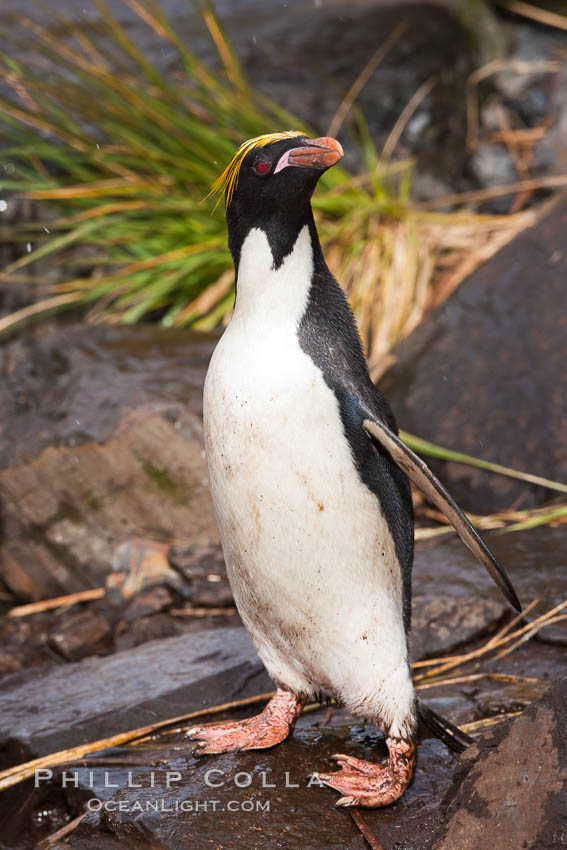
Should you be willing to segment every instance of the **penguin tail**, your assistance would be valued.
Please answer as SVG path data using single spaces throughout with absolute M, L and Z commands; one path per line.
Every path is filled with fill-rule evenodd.
M 452 752 L 459 753 L 463 752 L 468 746 L 475 742 L 473 739 L 444 717 L 426 705 L 418 698 L 417 703 L 417 709 L 419 728 L 424 737 L 435 737 L 442 741 Z

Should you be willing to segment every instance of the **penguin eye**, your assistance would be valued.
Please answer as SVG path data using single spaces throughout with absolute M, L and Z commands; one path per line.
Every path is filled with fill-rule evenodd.
M 271 163 L 267 161 L 259 161 L 254 164 L 254 169 L 258 174 L 263 175 L 267 174 L 271 167 Z

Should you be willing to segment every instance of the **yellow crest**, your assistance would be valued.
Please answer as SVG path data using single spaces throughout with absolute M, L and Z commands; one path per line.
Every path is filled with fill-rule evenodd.
M 215 181 L 207 197 L 210 197 L 218 192 L 226 194 L 226 207 L 230 204 L 237 185 L 240 169 L 244 158 L 253 149 L 265 146 L 274 142 L 286 139 L 306 135 L 301 131 L 291 130 L 274 133 L 265 134 L 248 140 L 241 144 L 237 151 L 228 165 L 219 177 Z M 217 202 L 217 206 L 220 201 L 221 194 Z

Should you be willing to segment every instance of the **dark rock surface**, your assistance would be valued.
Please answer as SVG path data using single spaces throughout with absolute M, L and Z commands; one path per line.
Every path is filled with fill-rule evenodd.
M 384 743 L 373 732 L 356 724 L 338 709 L 328 723 L 322 710 L 300 718 L 293 736 L 278 747 L 262 752 L 233 754 L 197 759 L 191 756 L 182 737 L 147 744 L 150 750 L 138 752 L 136 759 L 148 758 L 148 766 L 138 768 L 128 785 L 124 762 L 110 773 L 117 790 L 90 791 L 93 811 L 69 841 L 73 849 L 110 846 L 117 840 L 131 848 L 222 848 L 234 850 L 270 847 L 336 850 L 354 850 L 363 847 L 348 813 L 332 808 L 337 795 L 308 781 L 311 773 L 329 760 L 333 752 L 342 751 L 373 760 L 382 757 Z M 564 846 L 567 824 L 567 680 L 562 680 L 512 722 L 505 722 L 485 734 L 463 754 L 458 765 L 438 742 L 422 743 L 415 782 L 395 805 L 379 811 L 362 810 L 366 825 L 383 848 L 402 850 L 475 850 L 494 845 L 500 850 L 544 850 Z M 84 768 L 79 772 L 81 785 L 86 791 L 90 776 Z M 91 763 L 100 784 L 103 769 Z
M 154 325 L 125 326 L 89 325 L 75 323 L 41 328 L 25 327 L 12 342 L 0 345 L 0 468 L 31 461 L 49 446 L 75 447 L 92 442 L 104 443 L 114 435 L 125 412 L 148 407 L 167 413 L 168 407 L 186 406 L 200 417 L 202 410 L 202 390 L 207 367 L 219 334 L 194 333 L 187 330 L 166 330 Z
M 193 547 L 171 547 L 168 553 L 169 563 L 190 586 L 190 599 L 193 607 L 222 607 L 234 605 L 234 600 L 228 579 L 221 546 L 211 547 Z
M 96 598 L 88 601 L 78 601 L 65 597 L 62 605 L 32 614 L 16 606 L 0 619 L 0 677 L 32 667 L 52 667 L 63 660 L 75 660 L 92 655 L 107 655 L 117 650 L 130 649 L 148 641 L 194 632 L 241 625 L 229 587 L 220 547 L 191 547 L 191 568 L 183 573 L 172 568 L 167 561 L 168 547 L 149 540 L 133 540 L 120 545 L 114 554 L 113 571 L 107 577 L 106 586 Z
M 111 780 L 120 787 L 113 793 L 97 790 L 92 813 L 69 841 L 74 849 L 95 847 L 97 837 L 103 848 L 118 839 L 131 848 L 165 848 L 222 847 L 231 850 L 268 847 L 346 850 L 362 847 L 347 812 L 333 809 L 333 793 L 309 782 L 309 776 L 337 750 L 376 760 L 384 753 L 382 740 L 337 710 L 327 726 L 322 710 L 299 719 L 294 735 L 280 746 L 264 752 L 229 754 L 196 760 L 187 750 L 183 738 L 151 743 L 145 757 L 154 760 L 154 768 L 139 768 L 128 788 L 124 766 L 111 772 Z M 437 741 L 421 744 L 416 780 L 400 801 L 384 810 L 362 811 L 367 827 L 383 848 L 402 850 L 479 850 L 492 845 L 501 850 L 544 850 L 565 846 L 567 781 L 566 680 L 562 680 L 512 722 L 503 722 L 468 749 L 457 765 Z M 87 788 L 89 773 L 79 770 L 82 787 Z M 92 762 L 100 783 L 103 771 Z
M 511 533 L 485 535 L 485 539 L 500 563 L 507 572 L 524 606 L 536 598 L 540 598 L 542 607 L 550 608 L 563 602 L 567 596 L 567 525 L 552 528 L 547 526 Z M 453 533 L 441 540 L 423 541 L 417 544 L 414 565 L 414 594 L 432 598 L 439 594 L 451 597 L 460 602 L 466 597 L 482 601 L 488 599 L 501 603 L 503 598 L 495 584 L 470 552 Z M 556 629 L 566 631 L 564 624 L 558 624 Z
M 163 332 L 149 325 L 135 328 L 85 327 L 81 325 L 21 338 L 0 350 L 0 403 L 3 413 L 0 424 L 0 513 L 3 533 L 0 542 L 0 575 L 6 587 L 20 600 L 40 599 L 102 585 L 111 568 L 115 546 L 133 537 L 148 537 L 167 542 L 182 539 L 203 545 L 219 542 L 209 496 L 200 417 L 204 376 L 216 337 L 180 332 Z
M 344 713 L 338 710 L 324 727 L 326 709 L 300 718 L 292 737 L 277 747 L 263 751 L 229 754 L 197 759 L 191 756 L 183 737 L 153 745 L 151 756 L 160 767 L 154 770 L 153 786 L 150 764 L 134 773 L 131 789 L 126 786 L 125 777 L 113 779 L 122 785 L 113 795 L 97 795 L 108 806 L 73 833 L 69 844 L 75 850 L 95 847 L 95 839 L 104 849 L 106 836 L 121 840 L 123 847 L 145 850 L 151 848 L 187 850 L 221 847 L 225 850 L 258 850 L 268 848 L 287 850 L 364 850 L 360 834 L 347 811 L 333 808 L 338 794 L 308 781 L 312 771 L 333 768 L 332 754 L 339 751 L 374 760 L 382 758 L 385 752 L 383 741 L 374 731 L 352 723 Z M 400 803 L 381 811 L 364 811 L 364 818 L 374 834 L 388 849 L 398 840 L 419 834 L 424 839 L 432 835 L 438 801 L 450 782 L 453 759 L 438 742 L 428 741 L 420 747 L 420 762 L 415 782 Z M 167 785 L 167 770 L 178 771 L 179 779 Z
M 62 769 L 79 771 L 79 787 L 62 788 L 61 770 L 37 790 L 30 781 L 0 796 L 0 845 L 26 850 L 37 847 L 37 836 L 47 835 L 79 813 L 90 798 L 109 802 L 109 808 L 91 814 L 64 846 L 83 850 L 121 847 L 187 850 L 223 846 L 228 850 L 270 847 L 362 850 L 361 838 L 348 813 L 334 810 L 335 793 L 307 784 L 311 771 L 331 768 L 331 754 L 341 750 L 376 761 L 385 754 L 378 731 L 337 707 L 303 714 L 291 739 L 273 750 L 195 759 L 183 734 L 165 735 L 135 746 L 111 750 Z M 8 676 L 1 687 L 0 716 L 11 740 L 3 759 L 23 760 L 31 754 L 24 735 L 37 735 L 40 752 L 87 740 L 210 705 L 273 689 L 269 679 L 255 675 L 253 663 L 238 664 L 242 644 L 250 645 L 242 629 L 213 633 L 223 646 L 218 673 L 195 681 L 194 668 L 218 665 L 204 646 L 191 641 L 210 640 L 201 634 L 157 641 L 113 658 L 94 659 L 56 669 Z M 517 681 L 483 679 L 475 682 L 432 687 L 418 692 L 428 705 L 459 723 L 521 709 L 541 694 L 564 669 L 564 647 L 532 640 L 501 660 L 483 663 L 479 669 L 521 678 Z M 388 809 L 362 814 L 384 850 L 428 850 L 443 833 L 440 802 L 451 783 L 454 761 L 439 741 L 422 741 L 416 781 L 400 801 Z M 432 628 L 443 632 L 443 619 L 463 625 L 461 614 L 475 612 L 471 597 L 490 616 L 491 583 L 457 538 L 419 543 L 416 559 L 416 630 L 421 616 L 434 617 Z M 491 541 L 500 559 L 507 565 L 524 601 L 543 595 L 542 610 L 567 597 L 565 559 L 567 526 L 493 537 Z M 217 548 L 176 549 L 169 557 L 190 584 L 206 571 L 222 574 Z M 230 720 L 258 712 L 257 706 L 218 716 Z M 168 614 L 164 612 L 134 621 L 141 626 L 161 619 L 166 626 Z M 151 690 L 166 676 L 170 690 L 160 697 Z M 167 788 L 167 770 L 179 771 L 182 777 Z M 455 642 L 458 631 L 448 627 L 442 637 Z M 210 769 L 209 779 L 225 781 L 221 787 L 210 787 L 205 778 Z M 262 787 L 262 771 L 276 789 Z M 117 699 L 115 716 L 109 712 L 109 700 Z M 23 622 L 18 628 L 23 639 L 27 630 Z M 256 808 L 270 801 L 270 811 Z
M 477 850 L 482 847 L 497 846 L 499 850 L 549 850 L 567 846 L 567 679 L 560 679 L 540 701 L 531 704 L 520 717 L 485 734 L 479 742 L 466 750 L 442 805 L 447 823 L 441 838 L 434 842 L 432 850 Z
M 99 650 L 107 648 L 111 637 L 111 630 L 110 625 L 106 617 L 91 610 L 79 611 L 66 618 L 62 624 L 55 626 L 49 633 L 49 644 L 68 661 L 77 661 L 88 655 L 95 654 Z
M 273 689 L 244 628 L 235 628 L 174 637 L 159 641 L 151 641 L 139 647 L 104 658 L 90 658 L 79 664 L 70 664 L 47 671 L 34 671 L 5 678 L 0 689 L 0 746 L 5 763 L 24 751 L 31 757 L 73 746 L 187 712 Z
M 410 637 L 411 656 L 414 661 L 450 653 L 463 644 L 492 633 L 497 625 L 507 613 L 507 606 L 494 600 L 471 597 L 456 597 L 440 594 L 438 595 L 418 596 L 414 595 L 412 601 L 412 625 Z
M 567 273 L 567 252 L 564 245 L 567 228 L 567 201 L 565 197 L 538 225 L 523 233 L 471 276 L 445 304 L 432 313 L 409 338 L 394 349 L 395 363 L 380 383 L 403 429 L 446 447 L 557 481 L 567 481 L 567 371 L 564 364 L 567 335 L 567 312 L 564 308 Z M 462 507 L 482 514 L 513 505 L 524 507 L 540 504 L 555 493 L 467 466 L 447 464 L 430 460 L 430 464 Z

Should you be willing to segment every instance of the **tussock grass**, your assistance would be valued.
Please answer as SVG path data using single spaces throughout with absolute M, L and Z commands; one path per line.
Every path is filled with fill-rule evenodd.
M 236 54 L 208 1 L 194 4 L 217 51 L 219 70 L 208 68 L 180 38 L 157 0 L 123 0 L 148 28 L 155 46 L 170 49 L 180 70 L 166 76 L 137 45 L 103 0 L 84 0 L 96 7 L 104 22 L 104 43 L 52 7 L 52 14 L 65 41 L 21 15 L 0 52 L 0 79 L 5 93 L 0 97 L 0 136 L 4 139 L 2 157 L 16 168 L 3 182 L 3 188 L 39 201 L 49 214 L 49 235 L 43 223 L 20 223 L 4 238 L 31 244 L 32 250 L 0 272 L 0 284 L 28 288 L 40 300 L 0 321 L 0 332 L 43 312 L 86 303 L 91 320 L 133 323 L 151 314 L 167 326 L 188 325 L 207 330 L 227 319 L 233 303 L 231 259 L 227 248 L 223 210 L 202 199 L 241 141 L 264 132 L 303 126 L 301 121 L 250 89 Z M 390 163 L 378 155 L 351 95 L 336 118 L 342 123 L 345 110 L 352 110 L 366 174 L 358 179 L 335 167 L 323 179 L 314 203 L 328 262 L 347 291 L 359 323 L 372 367 L 378 372 L 390 347 L 414 328 L 435 300 L 435 279 L 447 295 L 474 266 L 475 249 L 482 245 L 477 263 L 535 219 L 532 212 L 506 217 L 431 214 L 410 208 L 408 201 L 411 163 Z M 11 56 L 9 44 L 26 44 L 25 65 Z M 395 31 L 376 54 L 374 65 L 402 33 Z M 42 271 L 46 265 L 60 273 L 57 284 Z M 363 73 L 350 92 L 357 92 L 366 78 Z

